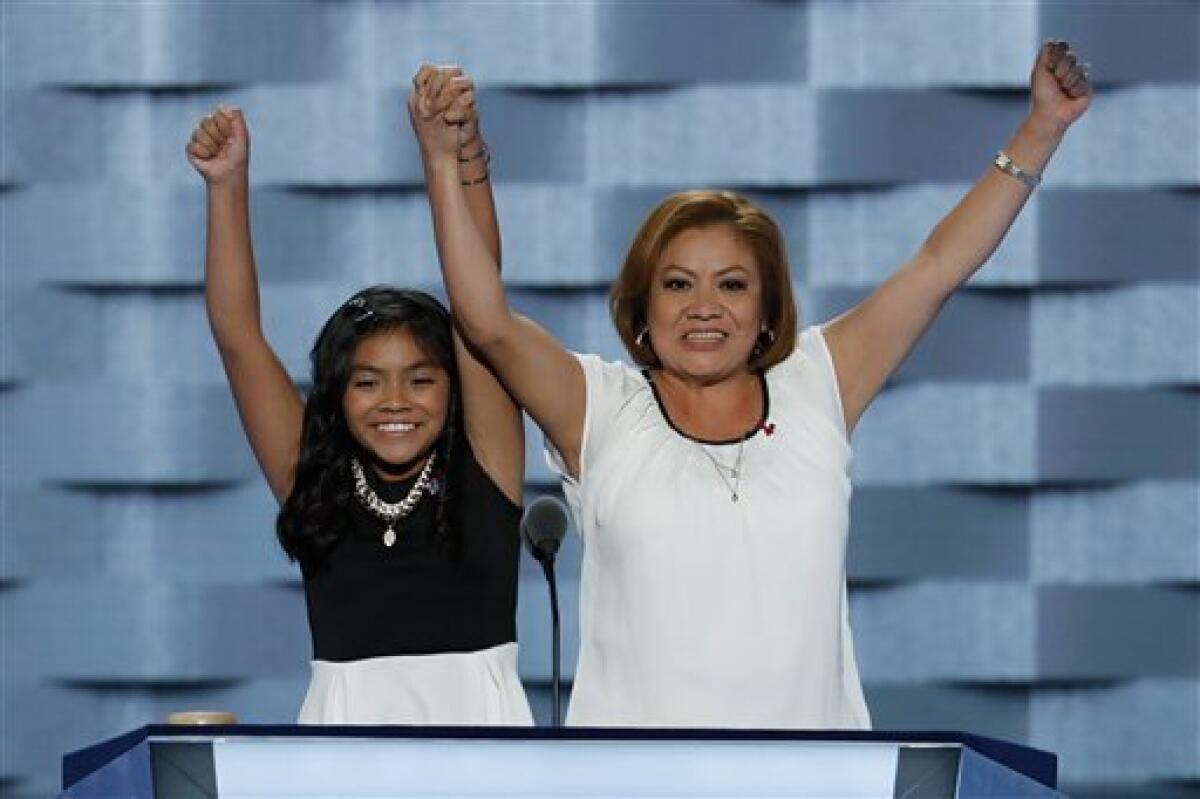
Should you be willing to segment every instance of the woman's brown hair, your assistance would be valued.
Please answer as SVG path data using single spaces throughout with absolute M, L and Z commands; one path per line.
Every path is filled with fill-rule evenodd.
M 793 351 L 796 337 L 797 316 L 784 240 L 779 227 L 765 211 L 746 197 L 730 191 L 692 190 L 669 195 L 651 212 L 635 236 L 620 272 L 610 291 L 610 312 L 619 335 L 634 361 L 644 367 L 658 366 L 658 361 L 649 342 L 639 343 L 638 336 L 646 327 L 647 308 L 654 271 L 664 249 L 675 236 L 688 229 L 728 224 L 753 251 L 762 278 L 762 316 L 765 332 L 751 357 L 751 367 L 766 369 L 781 362 Z

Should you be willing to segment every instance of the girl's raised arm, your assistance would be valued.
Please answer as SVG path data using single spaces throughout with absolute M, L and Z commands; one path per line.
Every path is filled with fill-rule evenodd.
M 301 432 L 303 405 L 297 390 L 263 334 L 260 319 L 259 295 L 250 231 L 248 186 L 249 132 L 241 110 L 221 106 L 198 123 L 187 146 L 187 158 L 207 184 L 207 218 L 205 280 L 206 307 L 213 335 L 249 442 L 276 500 L 282 503 L 291 491 Z

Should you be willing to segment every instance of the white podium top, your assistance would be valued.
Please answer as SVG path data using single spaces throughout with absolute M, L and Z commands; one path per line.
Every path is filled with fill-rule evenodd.
M 218 793 L 224 799 L 276 796 L 307 797 L 327 796 L 612 797 L 702 796 L 707 797 L 893 797 L 899 746 L 893 743 L 830 743 L 773 741 L 451 740 L 427 739 L 356 740 L 230 739 L 213 741 Z

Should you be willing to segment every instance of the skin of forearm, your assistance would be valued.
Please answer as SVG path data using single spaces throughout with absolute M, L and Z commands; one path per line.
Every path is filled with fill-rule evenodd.
M 1023 183 L 989 165 L 983 175 L 950 213 L 937 224 L 921 247 L 917 260 L 932 269 L 946 292 L 951 292 L 969 278 L 994 252 L 1032 193 Z M 1040 120 L 1031 114 L 1023 122 L 1003 149 L 1022 170 L 1041 175 L 1066 132 L 1051 122 Z
M 248 186 L 246 179 L 242 178 L 209 187 L 207 195 L 206 263 L 205 296 L 207 313 L 216 343 L 223 356 L 236 355 L 239 345 L 261 337 L 261 330 L 258 287 L 250 234 Z
M 474 187 L 461 187 L 455 155 L 448 158 L 426 159 L 426 178 L 438 252 L 447 291 L 456 318 L 470 342 L 485 350 L 503 336 L 514 320 L 506 300 L 493 253 L 499 247 L 489 248 L 473 219 L 466 189 Z
M 496 265 L 498 271 L 501 267 L 501 242 L 492 193 L 488 181 L 478 185 L 462 188 L 469 213 L 486 248 Z

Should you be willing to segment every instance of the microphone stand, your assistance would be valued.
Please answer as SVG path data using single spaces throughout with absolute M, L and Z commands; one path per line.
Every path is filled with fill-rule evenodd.
M 568 525 L 567 510 L 559 500 L 547 496 L 535 499 L 525 511 L 521 524 L 521 534 L 532 555 L 541 565 L 548 584 L 552 621 L 552 727 L 562 726 L 561 701 L 561 644 L 560 617 L 555 567 L 555 558 Z
M 551 684 L 552 702 L 552 727 L 561 727 L 561 715 L 560 711 L 561 695 L 560 664 L 560 616 L 554 564 L 554 556 L 540 550 L 538 560 L 542 567 L 548 582 L 552 621 L 552 680 Z

